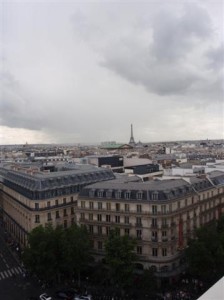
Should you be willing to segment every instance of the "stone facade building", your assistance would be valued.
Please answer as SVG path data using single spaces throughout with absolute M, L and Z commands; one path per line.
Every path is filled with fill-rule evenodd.
M 104 242 L 112 228 L 117 228 L 120 235 L 128 235 L 137 239 L 136 252 L 138 256 L 137 266 L 144 268 L 153 268 L 158 278 L 170 278 L 175 277 L 185 269 L 185 262 L 183 256 L 183 251 L 186 246 L 189 239 L 194 237 L 194 230 L 215 219 L 218 219 L 224 211 L 224 172 L 213 172 L 206 177 L 202 178 L 193 177 L 188 179 L 154 180 L 147 182 L 134 182 L 136 181 L 125 182 L 121 180 L 114 180 L 93 184 L 85 187 L 80 194 L 77 201 L 77 222 L 87 226 L 91 236 L 95 257 L 98 261 L 104 257 Z
M 62 224 L 65 228 L 76 222 L 76 216 L 77 198 L 79 193 L 85 185 L 104 180 L 114 179 L 113 173 L 111 170 L 99 168 L 87 165 L 76 165 L 63 167 L 60 171 L 50 172 L 42 172 L 33 166 L 25 167 L 13 164 L 0 168 L 0 208 L 1 218 L 6 230 L 22 247 L 26 244 L 27 238 L 27 234 L 34 228 L 39 225 L 44 225 L 49 223 L 54 226 Z

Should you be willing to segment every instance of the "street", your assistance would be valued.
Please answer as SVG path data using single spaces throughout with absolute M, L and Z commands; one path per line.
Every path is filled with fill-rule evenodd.
M 0 299 L 9 300 L 24 300 L 29 299 L 30 296 L 38 296 L 42 291 L 38 284 L 30 279 L 24 277 L 24 273 L 19 261 L 16 255 L 16 250 L 12 250 L 6 241 L 6 236 L 7 234 L 1 226 L 0 231 Z

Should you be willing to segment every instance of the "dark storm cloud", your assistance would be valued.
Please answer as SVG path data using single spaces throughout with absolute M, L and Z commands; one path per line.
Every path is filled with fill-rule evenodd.
M 196 40 L 200 40 L 207 39 L 211 34 L 211 23 L 208 14 L 202 9 L 201 9 L 195 5 L 189 4 L 184 6 L 184 10 L 182 14 L 178 14 L 174 11 L 170 10 L 161 10 L 154 18 L 152 26 L 153 30 L 153 42 L 151 46 L 151 52 L 159 61 L 164 60 L 171 61 L 169 60 L 175 61 L 181 58 L 184 58 L 194 45 L 195 43 L 197 46 Z
M 183 6 L 181 10 L 173 10 L 173 8 L 168 7 L 158 10 L 156 14 L 152 16 L 149 15 L 148 28 L 136 26 L 136 23 L 141 24 L 140 22 L 125 24 L 123 28 L 119 31 L 116 27 L 111 32 L 111 24 L 105 24 L 104 28 L 101 32 L 101 39 L 99 36 L 99 19 L 93 21 L 89 16 L 81 15 L 82 23 L 78 17 L 78 25 L 81 32 L 82 38 L 91 44 L 101 55 L 101 59 L 100 64 L 105 67 L 134 84 L 143 85 L 149 92 L 165 96 L 191 95 L 202 96 L 206 102 L 207 97 L 205 91 L 209 85 L 211 89 L 215 86 L 214 93 L 222 97 L 222 85 L 214 85 L 214 81 L 219 83 L 222 74 L 210 71 L 211 66 L 220 66 L 222 57 L 221 54 L 220 46 L 210 51 L 214 32 L 211 20 L 206 10 L 194 3 L 188 3 Z M 105 27 L 110 29 L 107 34 Z M 86 32 L 92 32 L 87 37 Z M 89 23 L 89 30 L 86 29 Z M 212 91 L 208 94 L 212 96 Z M 111 37 L 110 41 L 107 35 Z M 142 16 L 138 16 L 140 20 Z M 145 39 L 143 42 L 143 35 Z

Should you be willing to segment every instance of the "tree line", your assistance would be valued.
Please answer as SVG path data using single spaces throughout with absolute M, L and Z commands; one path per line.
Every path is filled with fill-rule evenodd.
M 141 274 L 137 272 L 135 267 L 138 258 L 135 251 L 136 244 L 136 240 L 126 235 L 121 237 L 117 229 L 112 230 L 105 241 L 104 248 L 104 257 L 102 261 L 98 262 L 94 262 L 92 255 L 92 250 L 89 234 L 86 227 L 74 225 L 66 229 L 59 227 L 54 228 L 50 225 L 37 227 L 31 231 L 28 237 L 28 245 L 24 250 L 22 256 L 22 260 L 27 270 L 42 280 L 57 283 L 61 283 L 71 281 L 74 279 L 80 282 L 80 278 L 84 279 L 86 275 L 95 284 L 102 284 L 110 286 L 115 286 L 122 289 L 130 287 L 134 285 L 139 289 L 143 289 L 148 292 L 155 290 L 156 282 L 154 275 L 151 269 L 141 271 Z M 195 238 L 189 241 L 185 254 L 187 265 L 187 271 L 191 277 L 200 278 L 206 280 L 211 277 L 215 280 L 224 275 L 224 216 L 218 221 L 214 221 L 207 225 L 195 231 Z

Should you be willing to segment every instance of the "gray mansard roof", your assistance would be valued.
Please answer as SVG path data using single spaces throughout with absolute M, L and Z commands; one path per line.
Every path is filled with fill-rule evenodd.
M 48 173 L 40 172 L 35 172 L 31 175 L 20 171 L 11 170 L 3 168 L 0 169 L 0 174 L 3 179 L 3 183 L 9 182 L 26 189 L 34 191 L 45 191 L 45 190 L 71 186 L 72 185 L 84 185 L 99 181 L 105 180 L 114 179 L 115 177 L 112 171 L 108 169 L 102 168 L 98 168 L 93 166 L 87 165 L 76 165 L 74 169 L 64 171 L 52 172 Z
M 117 194 L 120 194 L 119 198 L 127 198 L 125 193 L 129 193 L 128 199 L 139 199 L 139 192 L 141 195 L 140 199 L 145 200 L 166 200 L 179 198 L 187 196 L 198 192 L 205 191 L 211 188 L 215 185 L 218 185 L 222 181 L 224 185 L 224 173 L 220 172 L 219 174 L 211 174 L 211 178 L 198 178 L 194 177 L 187 181 L 183 179 L 154 180 L 146 182 L 139 182 L 131 181 L 127 182 L 115 180 L 111 180 L 103 182 L 100 182 L 86 186 L 80 193 L 80 197 L 101 198 L 117 198 Z

